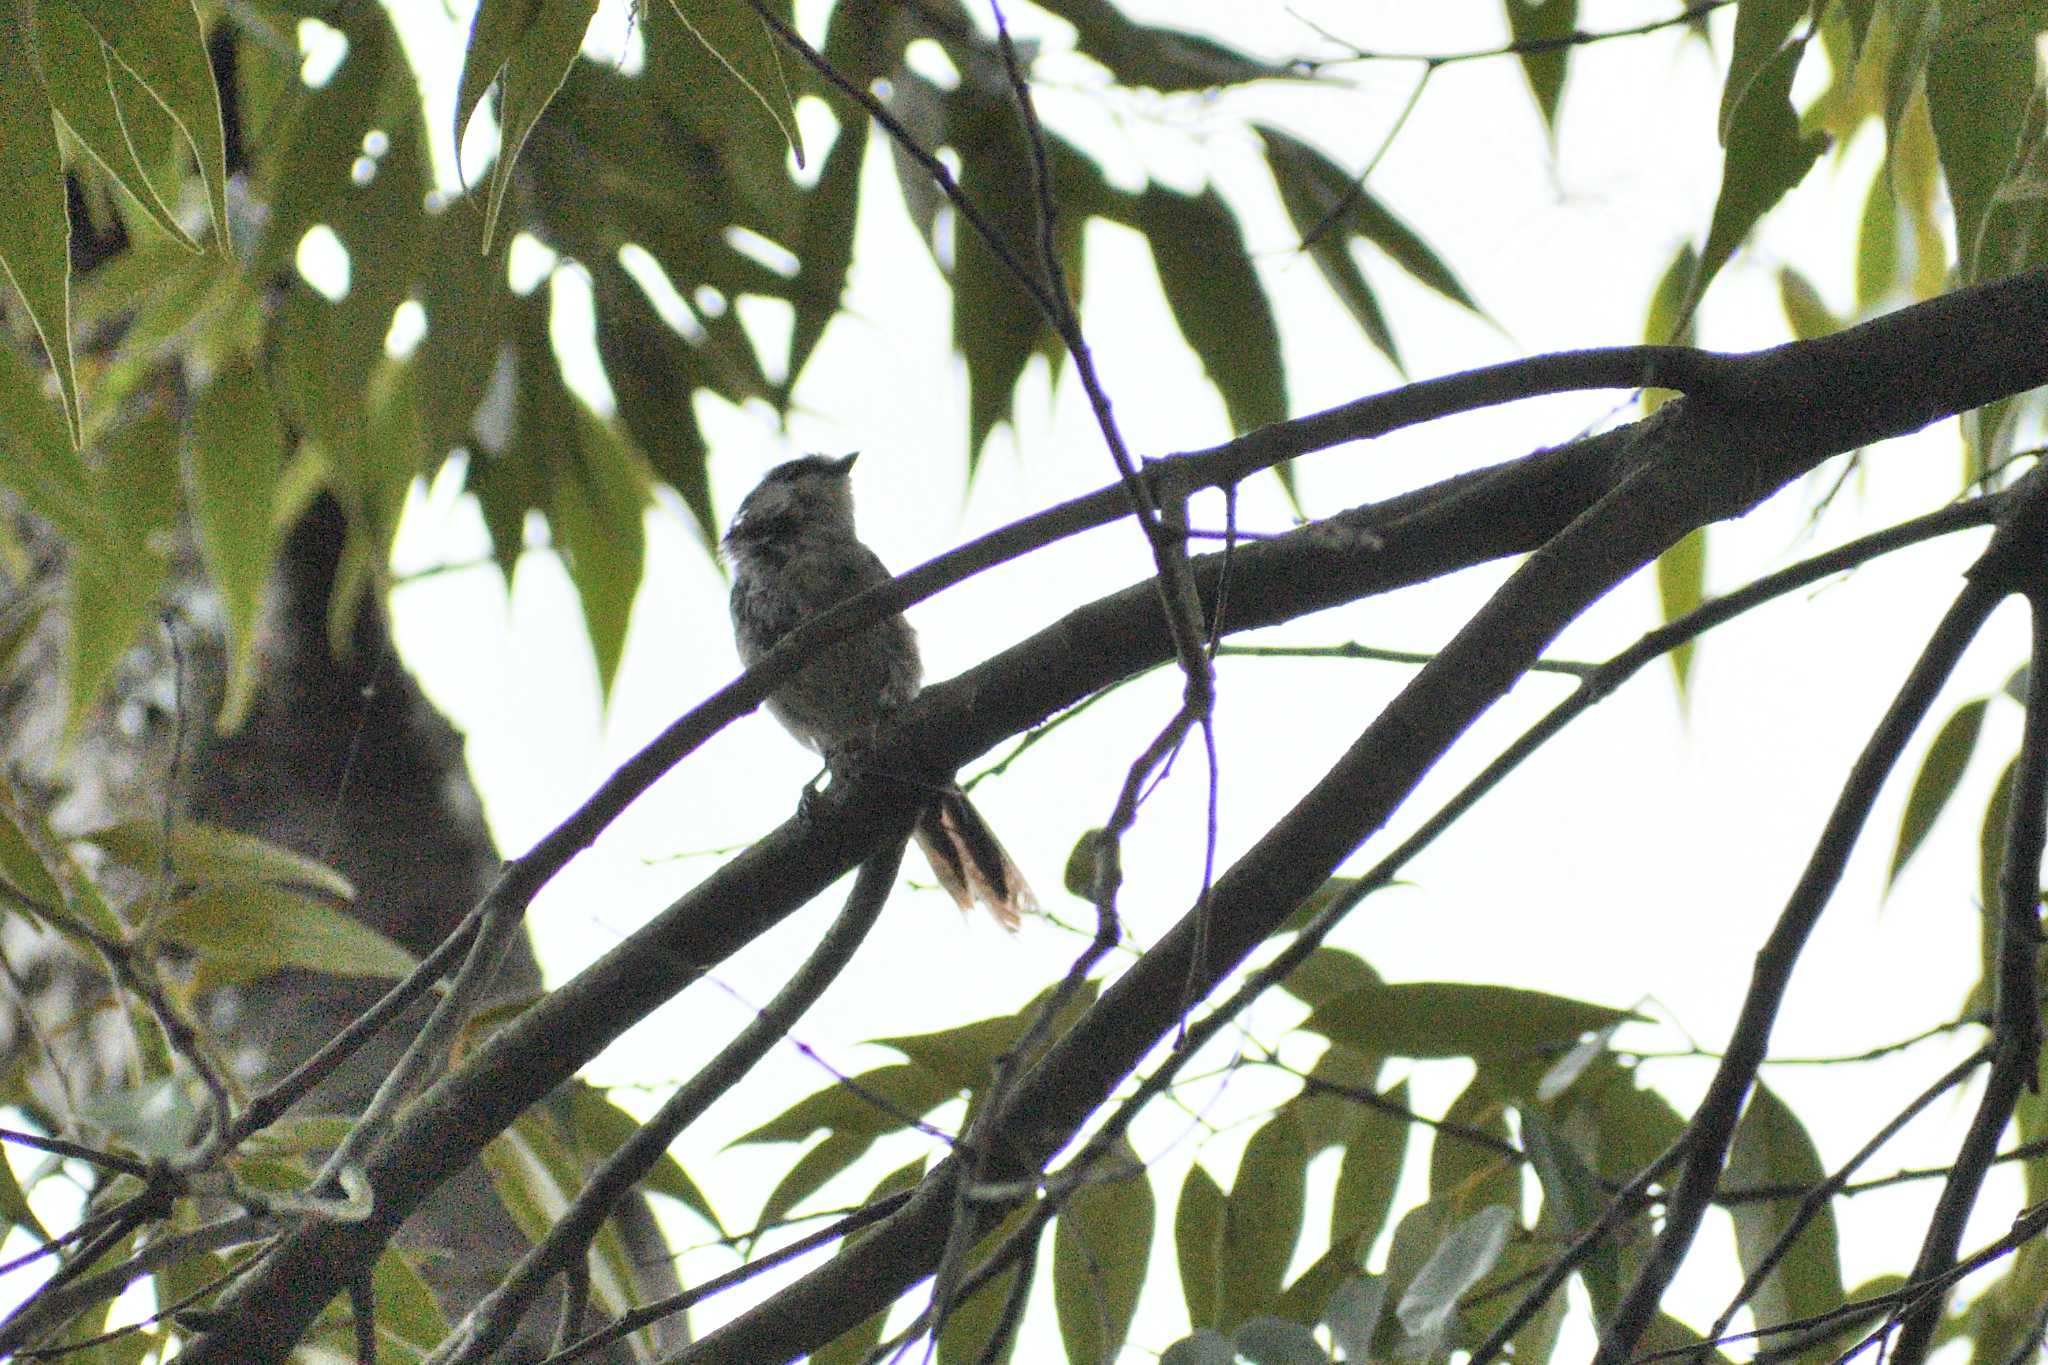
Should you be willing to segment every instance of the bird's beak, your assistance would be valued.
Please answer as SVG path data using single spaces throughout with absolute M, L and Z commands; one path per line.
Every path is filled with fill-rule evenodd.
M 850 473 L 852 467 L 861 452 L 856 451 L 847 454 L 832 462 L 839 473 L 843 474 Z

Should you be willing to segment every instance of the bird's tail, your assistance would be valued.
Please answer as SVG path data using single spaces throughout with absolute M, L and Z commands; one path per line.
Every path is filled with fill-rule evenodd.
M 964 792 L 956 786 L 941 792 L 920 815 L 914 835 L 939 881 L 964 912 L 980 901 L 1007 930 L 1016 931 L 1024 913 L 1038 910 L 1036 899 L 1023 875 Z

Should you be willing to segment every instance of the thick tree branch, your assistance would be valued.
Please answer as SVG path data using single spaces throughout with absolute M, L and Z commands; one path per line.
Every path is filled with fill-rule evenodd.
M 1265 840 L 1220 881 L 1199 986 L 1210 988 L 1391 811 L 1470 721 L 1515 680 L 1557 628 L 1680 534 L 1742 510 L 1831 456 L 2048 381 L 2048 271 L 1945 296 L 1827 338 L 1739 357 L 1707 357 L 1699 392 L 1633 427 L 1547 452 L 1338 519 L 1235 551 L 1228 631 L 1260 626 L 1539 546 L 1571 529 L 1531 561 Z M 412 1105 L 363 1161 L 377 1195 L 376 1214 L 361 1225 L 305 1224 L 231 1299 L 237 1327 L 194 1343 L 191 1360 L 276 1359 L 437 1182 L 524 1108 L 668 997 L 868 855 L 908 797 L 905 783 L 866 781 L 829 793 L 805 828 L 783 827 L 711 877 L 577 979 L 534 1007 Z M 877 761 L 894 772 L 941 774 L 1109 682 L 1172 657 L 1149 580 L 1091 605 L 918 700 Z M 846 632 L 986 566 L 1115 516 L 1129 503 L 1119 486 L 983 538 L 813 623 L 623 766 L 580 813 L 509 868 L 497 894 L 525 900 L 646 786 L 720 725 L 757 704 L 829 633 Z M 1017 1157 L 1054 1151 L 1176 1018 L 1196 929 L 1186 920 L 1113 988 L 1023 1084 L 1011 1106 Z M 777 1359 L 829 1339 L 929 1272 L 951 1202 L 932 1178 L 890 1226 L 711 1339 L 746 1352 L 719 1359 Z M 1579 367 L 1578 384 L 1632 382 L 1569 356 L 1496 371 L 1490 385 L 1462 375 L 1277 426 L 1186 461 L 1173 476 L 1224 485 L 1280 459 L 1477 402 L 1498 401 L 1509 377 Z M 1206 600 L 1213 600 L 1221 558 L 1191 561 Z M 1383 539 L 1379 552 L 1359 552 L 1359 527 Z

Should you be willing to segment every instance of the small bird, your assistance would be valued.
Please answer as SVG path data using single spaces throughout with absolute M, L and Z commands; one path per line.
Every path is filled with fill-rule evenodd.
M 892 577 L 876 555 L 856 537 L 850 479 L 857 453 L 834 458 L 813 454 L 772 468 L 741 503 L 722 542 L 735 575 L 729 602 L 742 664 L 750 667 L 793 629 L 858 593 Z M 829 768 L 849 763 L 887 717 L 917 695 L 923 669 L 913 629 L 900 613 L 826 646 L 767 700 L 767 708 L 797 740 L 825 756 Z M 917 821 L 915 836 L 939 881 L 964 911 L 979 901 L 1008 929 L 1016 930 L 1024 913 L 1037 909 L 1035 897 L 1011 857 L 956 783 L 937 790 Z

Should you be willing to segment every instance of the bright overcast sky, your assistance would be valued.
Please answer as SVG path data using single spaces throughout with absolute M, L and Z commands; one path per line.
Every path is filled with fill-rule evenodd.
M 1663 1022 L 1622 1038 L 1646 1052 L 1721 1045 L 1749 970 L 1851 760 L 1981 539 L 1929 546 L 1764 611 L 1703 643 L 1690 716 L 1681 716 L 1667 669 L 1645 670 L 1410 869 L 1410 885 L 1370 900 L 1335 937 L 1394 980 L 1498 980 L 1645 1010 Z M 1648 292 L 1682 241 L 1702 237 L 1719 179 L 1714 58 L 1670 32 L 1577 54 L 1555 158 L 1513 63 L 1493 60 L 1441 69 L 1372 181 L 1431 242 L 1500 326 L 1489 328 L 1368 259 L 1413 374 L 1422 377 L 1541 351 L 1639 340 Z M 963 490 L 966 379 L 948 348 L 949 296 L 901 208 L 888 155 L 871 155 L 849 299 L 808 370 L 786 433 L 768 411 L 703 405 L 722 517 L 768 465 L 804 451 L 865 451 L 855 479 L 864 536 L 896 570 L 1112 476 L 1099 436 L 1074 387 L 1035 363 L 971 493 Z M 508 609 L 494 570 L 438 574 L 397 590 L 394 615 L 405 656 L 469 738 L 471 763 L 505 852 L 521 852 L 625 756 L 735 673 L 721 579 L 672 505 L 651 513 L 649 567 L 611 712 L 602 718 L 570 586 L 549 554 L 526 556 Z M 1347 67 L 1348 92 L 1274 86 L 1208 99 L 1098 101 L 1086 70 L 1048 59 L 1041 109 L 1129 183 L 1145 171 L 1187 189 L 1210 173 L 1244 210 L 1287 344 L 1292 410 L 1303 413 L 1398 383 L 1299 257 L 1239 119 L 1250 112 L 1293 128 L 1353 168 L 1369 160 L 1421 73 L 1411 62 Z M 1857 1051 L 1953 1016 L 1975 971 L 1974 813 L 2017 732 L 2017 707 L 1993 708 L 1980 765 L 1947 824 L 1887 904 L 1878 895 L 1903 792 L 1897 782 L 1801 970 L 1775 1043 L 1784 1055 Z M 790 811 L 815 762 L 762 714 L 731 727 L 662 783 L 540 898 L 531 924 L 551 980 L 563 980 Z M 894 1060 L 860 1040 L 952 1026 L 1021 1004 L 1055 977 L 1084 941 L 1068 929 L 1032 922 L 1017 940 L 955 913 L 914 855 L 883 925 L 799 1035 L 842 1072 Z M 1389 664 L 1238 661 L 1221 676 L 1222 859 L 1228 861 L 1312 783 L 1409 676 Z M 976 795 L 1056 917 L 1079 925 L 1089 912 L 1058 888 L 1069 846 L 1108 813 L 1125 766 L 1172 710 L 1177 685 L 1164 674 L 1119 694 Z M 1150 455 L 1229 438 L 1221 402 L 1177 341 L 1140 239 L 1100 224 L 1091 230 L 1084 320 L 1129 441 Z M 932 678 L 945 678 L 1147 571 L 1142 541 L 1126 523 L 973 580 L 913 610 Z M 1717 283 L 1701 315 L 1701 344 L 1736 350 L 1785 340 L 1772 272 L 1792 260 L 1846 309 L 1853 217 L 1879 152 L 1870 132 L 1820 168 Z M 1307 505 L 1318 515 L 1560 441 L 1628 415 L 1616 393 L 1526 403 L 1319 455 L 1300 466 Z M 1817 528 L 1808 486 L 1713 534 L 1715 589 L 1946 499 L 1960 467 L 1951 425 L 1883 448 Z M 828 894 L 643 1025 L 593 1068 L 600 1082 L 660 1088 L 682 1077 L 768 998 L 839 908 Z M 1496 7 L 1185 1 L 1125 6 L 1274 55 L 1319 49 L 1308 21 L 1374 49 L 1454 52 L 1502 40 Z M 786 1048 L 682 1141 L 677 1153 L 740 1229 L 796 1153 L 785 1148 L 720 1153 L 722 1144 L 831 1078 Z M 1203 770 L 1190 754 L 1152 800 L 1128 849 L 1124 916 L 1137 943 L 1149 943 L 1187 908 L 1201 869 Z M 1431 649 L 1446 639 L 1505 574 L 1495 567 L 1294 623 L 1261 639 Z M 1850 1076 L 1779 1067 L 1767 1075 L 1816 1126 L 1824 1160 L 1839 1161 L 1887 1116 L 1862 1101 L 1911 1093 L 1954 1058 L 1937 1045 Z M 1536 676 L 1485 719 L 1420 790 L 1393 833 L 1410 829 L 1568 686 Z M 1136 1132 L 1165 1215 L 1191 1156 L 1227 1182 L 1248 1127 L 1199 1136 L 1183 1112 L 1161 1105 Z M 474 508 L 438 492 L 416 507 L 400 546 L 400 571 L 477 558 L 486 547 Z M 1921 1205 L 1911 1194 L 1854 1200 L 1842 1209 L 1844 1271 L 1851 1286 L 1901 1255 L 1885 1231 Z M 1632 582 L 1561 640 L 1560 657 L 1600 659 L 1656 622 L 1652 588 Z M 1132 1344 L 1156 1352 L 1183 1330 L 1166 1225 Z M 2017 619 L 2003 618 L 1943 705 L 1996 687 L 2023 655 Z M 1189 1103 L 1237 1119 L 1286 1093 L 1246 1073 Z M 824 1198 L 847 1203 L 919 1148 L 888 1142 Z M 1246 488 L 1240 518 L 1251 529 L 1283 529 L 1288 513 L 1270 479 Z M 1706 1081 L 1705 1064 L 1675 1061 L 1643 1073 L 1685 1105 Z M 1470 1071 L 1447 1063 L 1417 1073 L 1425 1108 L 1448 1103 Z M 1693 1279 L 1673 1305 L 1704 1326 L 1727 1286 Z M 1587 1 L 1579 21 L 1590 30 L 1641 22 L 1640 6 Z M 574 278 L 557 282 L 564 347 L 578 347 Z M 608 3 L 592 45 L 618 47 L 626 22 Z M 685 1259 L 685 1275 L 713 1274 L 731 1263 L 716 1251 Z M 741 308 L 759 336 L 780 334 L 775 308 Z M 1943 1159 L 1910 1136 L 1895 1149 L 1905 1165 Z M 1278 1043 L 1290 1017 L 1284 1003 L 1254 1027 Z M 1702 1246 L 1730 1248 L 1725 1220 L 1710 1220 Z M 1299 1266 L 1323 1250 L 1312 1212 Z M 821 6 L 798 5 L 812 35 Z M 807 108 L 815 141 L 831 123 Z M 1051 1331 L 1048 1303 L 1028 1330 Z

